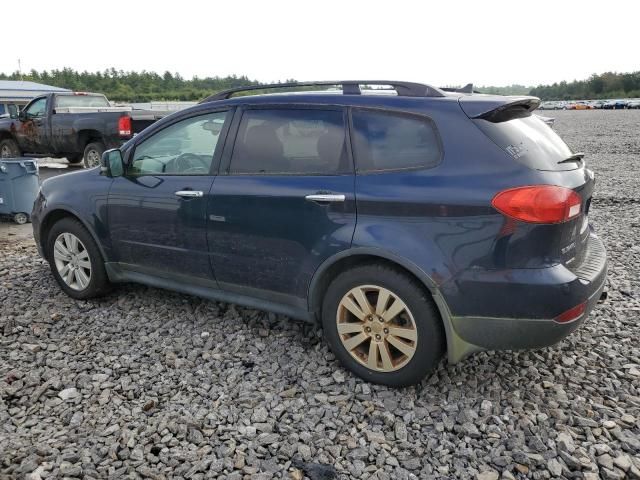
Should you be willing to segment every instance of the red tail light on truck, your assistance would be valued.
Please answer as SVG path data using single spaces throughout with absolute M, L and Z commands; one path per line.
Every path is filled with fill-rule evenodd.
M 119 117 L 118 124 L 118 132 L 120 136 L 125 137 L 131 136 L 132 131 L 131 120 L 131 116 L 126 115 Z
M 579 215 L 581 211 L 581 197 L 574 191 L 568 188 L 550 185 L 535 185 L 514 188 L 505 190 L 497 194 L 492 201 L 492 206 L 505 215 L 524 222 L 546 224 L 563 223 Z

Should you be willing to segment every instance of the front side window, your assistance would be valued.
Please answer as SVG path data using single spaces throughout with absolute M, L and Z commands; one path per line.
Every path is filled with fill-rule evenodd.
M 257 109 L 245 111 L 240 123 L 232 156 L 230 170 L 230 174 L 295 175 L 332 175 L 351 172 L 350 161 L 346 150 L 344 114 L 342 110 L 292 109 Z
M 227 117 L 227 112 L 217 112 L 186 119 L 178 122 L 160 131 L 136 146 L 130 166 L 127 173 L 131 175 L 209 175 L 212 162 L 219 137 Z
M 46 98 L 41 98 L 36 100 L 28 106 L 25 112 L 28 118 L 40 117 L 44 116 L 46 108 Z
M 433 122 L 428 118 L 414 115 L 370 110 L 359 110 L 355 109 L 352 113 L 356 168 L 357 172 L 372 172 L 409 169 L 430 168 L 438 164 L 442 154 L 440 143 Z

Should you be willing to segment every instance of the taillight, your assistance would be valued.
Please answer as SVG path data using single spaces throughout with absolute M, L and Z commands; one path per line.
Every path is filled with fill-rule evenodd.
M 120 136 L 130 136 L 132 131 L 131 126 L 131 117 L 127 116 L 121 116 L 118 121 L 118 132 Z
M 586 301 L 574 307 L 573 307 L 554 318 L 554 321 L 558 323 L 569 323 L 578 319 L 584 314 L 586 310 L 587 303 Z
M 531 186 L 519 187 L 505 190 L 495 195 L 492 201 L 492 206 L 505 215 L 524 222 L 549 224 L 565 222 L 579 215 L 581 210 L 581 197 L 571 189 L 563 187 L 550 185 Z

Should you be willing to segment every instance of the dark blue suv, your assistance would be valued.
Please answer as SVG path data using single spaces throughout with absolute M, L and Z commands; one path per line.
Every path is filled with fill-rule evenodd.
M 62 289 L 76 300 L 104 294 L 112 282 L 135 282 L 275 312 L 312 322 L 321 321 L 330 348 L 346 367 L 367 380 L 399 387 L 418 382 L 435 367 L 445 352 L 453 363 L 478 350 L 537 348 L 557 342 L 581 325 L 602 294 L 606 273 L 606 253 L 587 220 L 595 180 L 580 154 L 572 152 L 554 131 L 532 113 L 540 102 L 537 98 L 489 96 L 405 82 L 344 81 L 272 86 L 288 93 L 246 95 L 252 87 L 224 91 L 160 121 L 118 149 L 105 152 L 102 167 L 45 180 L 32 215 L 36 242 Z M 308 91 L 285 90 L 294 86 Z

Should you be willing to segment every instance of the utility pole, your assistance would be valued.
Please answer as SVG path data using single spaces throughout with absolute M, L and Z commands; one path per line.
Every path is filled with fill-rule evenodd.
M 20 76 L 20 80 L 23 81 L 23 77 L 21 69 L 21 61 L 18 57 L 18 71 Z

